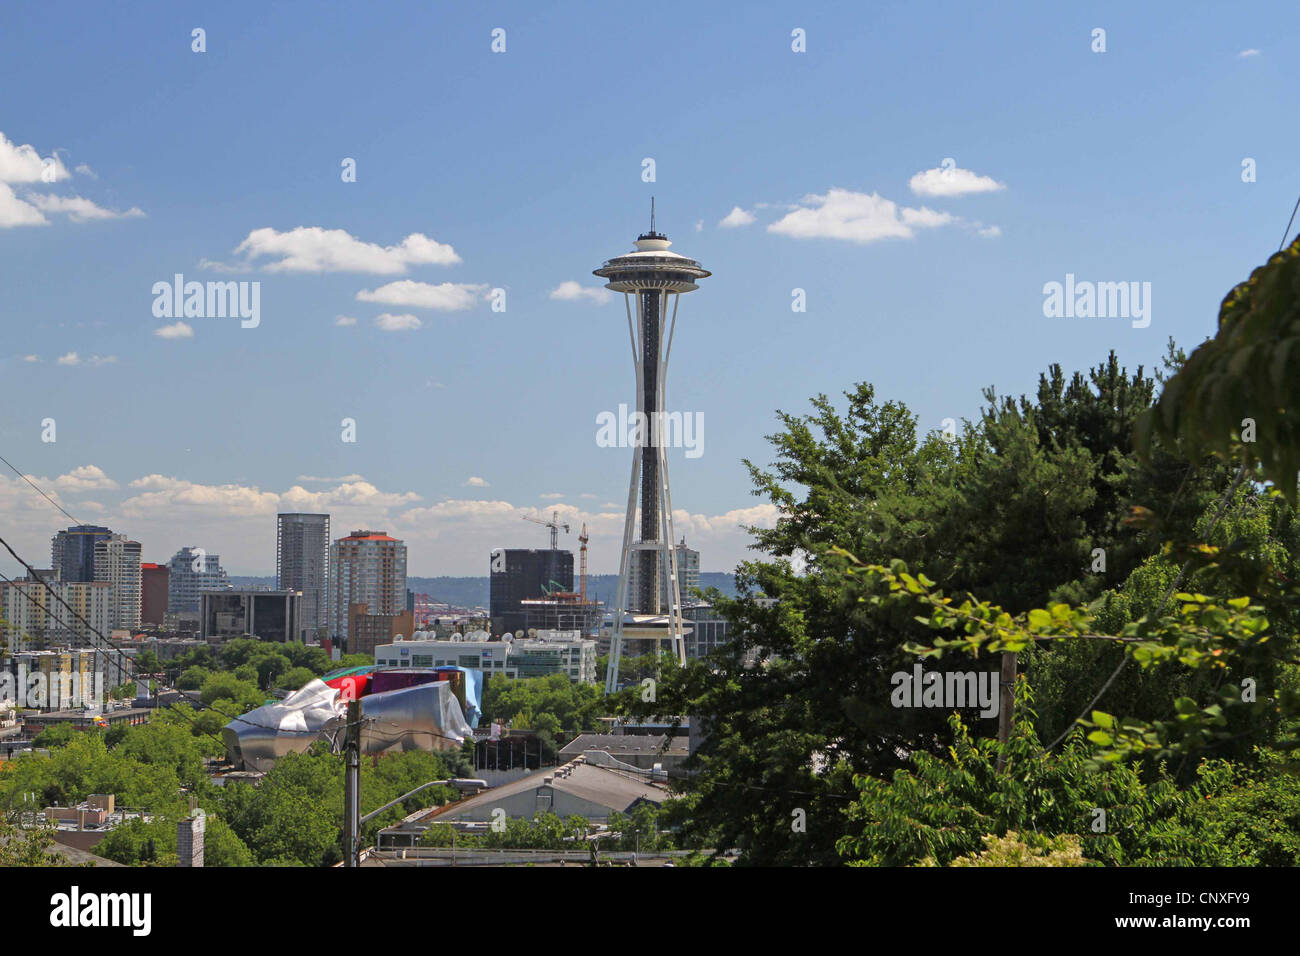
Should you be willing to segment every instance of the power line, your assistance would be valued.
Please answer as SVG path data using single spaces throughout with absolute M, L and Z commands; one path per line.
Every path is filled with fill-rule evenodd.
M 1081 720 L 1091 713 L 1092 709 L 1126 667 L 1130 659 L 1126 654 L 1098 692 L 1084 709 L 1051 744 L 1045 748 L 1045 752 L 1050 752 L 1076 728 Z M 1221 499 L 1219 507 L 1205 533 L 1207 540 L 1225 513 L 1229 503 L 1247 474 L 1247 466 L 1243 463 L 1238 470 L 1238 474 Z M 1154 614 L 1159 615 L 1180 584 L 1193 563 L 1193 559 L 1188 559 L 1184 564 L 1167 590 Z
M 1298 197 L 1287 226 L 1284 232 L 1278 251 L 1281 252 L 1286 245 L 1288 236 L 1289 236 L 1291 227 L 1294 222 L 1297 212 L 1300 211 L 1300 197 Z
M 131 665 L 134 670 L 134 661 L 119 648 L 114 645 L 86 619 L 51 588 L 48 582 L 28 563 L 17 554 L 7 541 L 0 537 L 0 543 L 28 572 L 35 582 L 40 584 L 43 588 L 86 627 L 89 634 L 95 636 L 104 644 L 106 648 L 115 652 Z
M 1084 710 L 1045 750 L 1049 753 L 1076 728 L 1080 721 L 1090 713 L 1092 709 L 1126 667 L 1129 659 L 1126 654 L 1098 692 Z M 1221 501 L 1219 509 L 1206 530 L 1206 539 L 1211 534 L 1224 513 L 1229 500 L 1246 477 L 1247 467 L 1243 462 L 1234 481 Z M 1182 567 L 1162 599 L 1156 611 L 1157 615 L 1161 612 L 1191 566 L 1193 560 L 1189 559 Z M 1300 207 L 1300 196 L 1298 196 L 1279 245 L 1278 253 L 1285 248 L 1290 231 Z M 1190 466 L 1174 498 L 1175 503 L 1181 494 L 1190 470 Z M 1170 514 L 1173 507 L 1171 503 Z
M 18 469 L 6 459 L 0 456 L 0 462 L 2 462 L 18 475 L 21 479 L 34 489 L 51 504 L 76 524 L 78 525 L 85 524 L 72 515 Z

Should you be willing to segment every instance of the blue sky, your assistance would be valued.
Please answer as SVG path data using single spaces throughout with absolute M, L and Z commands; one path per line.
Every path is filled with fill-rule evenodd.
M 774 409 L 806 410 L 808 396 L 866 381 L 915 409 L 924 428 L 977 413 L 981 387 L 1028 391 L 1049 362 L 1082 369 L 1114 348 L 1129 366 L 1157 363 L 1169 336 L 1190 347 L 1212 332 L 1220 297 L 1275 249 L 1300 186 L 1293 65 L 1300 31 L 1293 4 L 748 4 L 726 13 L 699 4 L 499 3 L 70 4 L 7 4 L 0 59 L 7 96 L 0 111 L 0 261 L 5 335 L 0 355 L 0 451 L 76 515 L 133 534 L 157 562 L 185 544 L 219 552 L 231 573 L 272 573 L 276 510 L 330 510 L 337 534 L 371 525 L 408 540 L 412 574 L 485 574 L 491 547 L 545 546 L 547 533 L 517 516 L 554 508 L 593 528 L 592 567 L 615 571 L 631 451 L 596 447 L 596 415 L 635 400 L 622 304 L 552 296 L 565 281 L 598 290 L 591 269 L 630 248 L 656 195 L 661 229 L 714 274 L 682 302 L 669 377 L 668 407 L 704 415 L 703 456 L 670 456 L 678 532 L 702 550 L 705 570 L 727 570 L 746 554 L 739 523 L 773 518 L 750 493 L 742 457 L 766 462 Z M 230 318 L 185 318 L 188 333 L 153 315 L 152 285 L 173 277 L 261 282 L 261 324 L 248 330 Z M 1151 325 L 1135 329 L 1126 318 L 1044 318 L 1043 286 L 1070 273 L 1082 280 L 1151 282 Z M 67 521 L 14 477 L 0 478 L 0 520 L 29 561 L 47 563 L 49 535 Z M 58 157 L 56 182 L 32 181 L 26 159 Z M 956 179 L 919 178 L 951 157 Z M 357 442 L 340 441 L 341 419 L 356 419 Z M 507 310 L 493 313 L 486 295 L 504 288 Z M 206 30 L 206 53 L 191 51 L 193 28 Z M 807 312 L 791 312 L 794 288 L 806 290 Z M 356 159 L 356 182 L 341 181 L 343 159 Z M 493 28 L 505 29 L 505 53 L 491 52 Z M 793 29 L 806 31 L 806 53 L 791 51 Z M 1242 182 L 1243 159 L 1256 160 L 1256 182 Z M 41 441 L 44 418 L 55 419 L 57 441 Z M 1093 52 L 1093 29 L 1105 29 L 1106 52 Z M 654 158 L 656 182 L 642 181 L 644 158 Z

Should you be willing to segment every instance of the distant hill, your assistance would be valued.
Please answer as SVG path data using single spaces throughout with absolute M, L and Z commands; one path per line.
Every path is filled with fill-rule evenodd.
M 408 588 L 414 592 L 427 594 L 437 601 L 465 607 L 487 607 L 490 599 L 490 585 L 488 576 L 474 577 L 413 577 L 408 577 Z M 618 577 L 613 574 L 588 576 L 588 589 L 591 595 L 611 605 L 616 593 Z M 714 587 L 726 595 L 735 597 L 734 575 L 729 572 L 700 572 L 700 586 L 704 589 Z M 230 575 L 231 582 L 235 588 L 275 587 L 275 576 L 246 576 Z
M 276 584 L 276 579 L 274 575 L 264 576 L 251 576 L 229 575 L 229 579 L 234 588 L 238 589 L 251 588 L 274 588 Z
M 488 606 L 490 598 L 489 577 L 445 577 L 408 577 L 408 588 L 417 593 L 426 593 L 436 600 L 460 606 Z M 590 594 L 608 604 L 612 604 L 616 594 L 618 576 L 614 574 L 588 576 L 588 590 Z M 728 572 L 701 572 L 700 588 L 714 587 L 728 596 L 735 596 L 734 575 Z

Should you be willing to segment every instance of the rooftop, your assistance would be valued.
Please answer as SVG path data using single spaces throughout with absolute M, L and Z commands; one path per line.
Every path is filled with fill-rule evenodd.
M 399 540 L 390 536 L 384 531 L 377 532 L 363 529 L 354 531 L 347 537 L 339 539 L 339 541 L 358 541 L 362 540 L 385 541 L 397 542 Z
M 640 735 L 585 733 L 580 735 L 558 752 L 563 756 L 571 756 L 594 750 L 605 751 L 613 755 L 649 755 L 660 754 L 685 757 L 688 752 L 688 740 L 683 737 L 667 737 L 663 735 Z
M 587 764 L 581 756 L 558 768 L 546 768 L 514 781 L 485 791 L 473 797 L 433 809 L 420 822 L 451 822 L 467 811 L 496 807 L 502 799 L 548 786 L 554 789 L 606 807 L 611 811 L 625 812 L 634 804 L 642 800 L 658 804 L 669 798 L 667 786 L 652 782 L 643 776 L 606 767 Z

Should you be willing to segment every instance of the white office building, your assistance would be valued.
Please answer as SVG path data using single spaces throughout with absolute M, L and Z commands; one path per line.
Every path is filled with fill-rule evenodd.
M 230 587 L 229 578 L 220 565 L 219 555 L 207 552 L 201 548 L 183 547 L 169 560 L 168 597 L 167 612 L 171 614 L 197 614 L 200 610 L 201 592 L 223 590 Z
M 135 630 L 140 627 L 142 610 L 142 593 L 141 546 L 138 542 L 127 539 L 125 535 L 115 534 L 108 538 L 95 541 L 94 546 L 95 581 L 110 584 L 113 589 L 110 617 L 110 627 Z
M 427 632 L 419 631 L 410 639 L 376 647 L 375 658 L 376 665 L 396 667 L 426 667 L 455 666 L 481 670 L 490 675 L 501 675 L 510 679 L 546 676 L 563 672 L 573 683 L 594 683 L 596 679 L 596 641 L 582 638 L 580 631 L 540 631 L 535 638 L 506 641 L 489 641 L 485 632 L 468 635 L 471 639 L 436 640 Z

